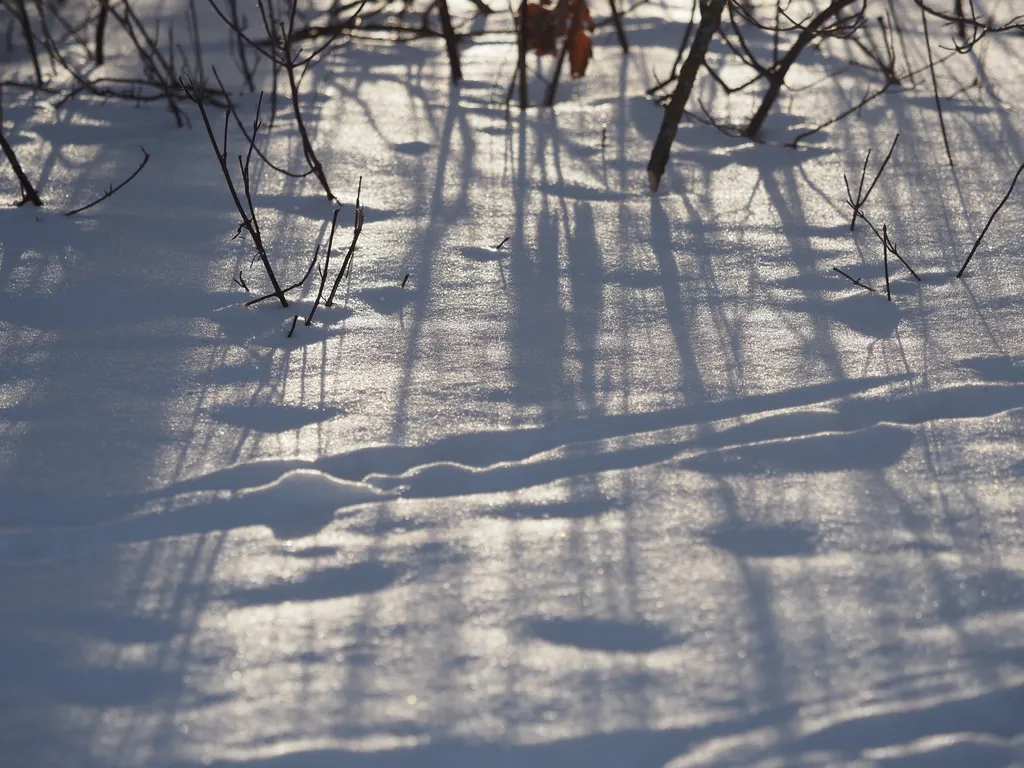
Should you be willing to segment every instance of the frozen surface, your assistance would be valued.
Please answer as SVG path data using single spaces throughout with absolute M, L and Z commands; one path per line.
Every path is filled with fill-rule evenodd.
M 628 17 L 633 51 L 624 59 L 606 26 L 586 79 L 563 85 L 558 108 L 505 115 L 501 105 L 514 57 L 501 37 L 464 46 L 465 85 L 452 91 L 441 45 L 351 44 L 309 74 L 306 103 L 335 192 L 350 201 L 360 174 L 367 219 L 343 301 L 286 338 L 292 312 L 268 304 L 246 311 L 232 273 L 262 285 L 244 242 L 228 240 L 238 223 L 202 131 L 177 130 L 161 109 L 77 100 L 55 112 L 5 92 L 4 118 L 49 207 L 0 209 L 0 765 L 91 768 L 502 766 L 1024 766 L 1024 283 L 1020 189 L 996 222 L 963 281 L 952 278 L 1023 156 L 1020 36 L 987 43 L 991 86 L 947 101 L 956 172 L 947 167 L 929 88 L 893 92 L 794 151 L 781 146 L 795 133 L 845 109 L 871 82 L 853 70 L 801 92 L 767 123 L 767 144 L 742 143 L 694 121 L 683 124 L 660 195 L 647 192 L 645 166 L 661 113 L 642 93 L 674 59 L 688 9 L 649 5 Z M 301 275 L 332 211 L 313 181 L 262 175 L 256 200 L 283 280 Z M 924 281 L 894 271 L 892 304 L 833 273 L 835 265 L 883 289 L 880 247 L 863 224 L 851 235 L 841 174 L 856 175 L 868 147 L 878 160 L 898 130 L 898 151 L 866 210 L 889 230 Z M 141 177 L 101 207 L 70 220 L 58 212 L 90 199 L 136 166 L 140 141 L 153 157 Z M 283 116 L 269 146 L 276 159 L 297 163 L 302 150 Z M 702 96 L 724 118 L 750 114 L 750 97 L 718 98 L 705 82 Z M 820 54 L 794 77 L 819 78 L 836 64 Z M 969 75 L 942 70 L 947 93 Z M 16 180 L 4 171 L 0 195 L 16 197 Z

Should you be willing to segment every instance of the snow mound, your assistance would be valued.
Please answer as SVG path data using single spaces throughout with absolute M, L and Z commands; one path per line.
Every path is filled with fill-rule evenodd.
M 238 498 L 268 509 L 302 511 L 329 509 L 333 512 L 337 508 L 388 498 L 393 496 L 365 483 L 349 481 L 337 478 L 318 470 L 304 468 L 287 472 L 271 483 L 241 490 Z

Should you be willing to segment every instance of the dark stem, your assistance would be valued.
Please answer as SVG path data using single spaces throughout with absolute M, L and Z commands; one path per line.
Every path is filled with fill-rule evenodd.
M 251 197 L 247 198 L 250 210 L 248 215 L 237 192 L 227 165 L 227 115 L 225 115 L 224 148 L 219 146 L 203 102 L 202 85 L 197 86 L 189 78 L 188 83 L 183 79 L 181 84 L 187 96 L 198 106 L 202 119 L 233 201 L 242 220 L 239 227 L 248 231 L 274 290 L 264 298 L 277 297 L 283 307 L 288 307 L 288 302 L 284 292 L 281 288 L 271 265 L 262 240 L 260 230 L 254 214 Z M 258 103 L 254 126 L 258 125 L 259 112 L 262 101 L 262 94 Z M 255 140 L 256 131 L 254 129 L 250 147 Z M 248 189 L 247 173 L 245 182 Z
M 525 23 L 527 0 L 522 0 L 518 14 L 517 35 L 518 52 L 517 71 L 519 86 L 519 93 L 520 111 L 525 110 L 528 105 L 528 86 L 526 62 L 527 49 L 525 35 Z
M 43 80 L 35 40 L 29 19 L 25 0 L 17 0 L 16 8 L 17 12 L 18 20 L 22 28 L 23 35 L 32 61 L 37 84 L 42 86 Z
M 144 156 L 141 163 L 129 177 L 115 187 L 112 187 L 100 197 L 92 202 L 79 208 L 69 211 L 65 215 L 69 216 L 83 212 L 106 200 L 133 180 L 142 170 L 147 164 L 150 157 L 143 147 L 141 148 Z
M 451 69 L 452 82 L 457 85 L 462 79 L 462 74 L 457 40 L 448 6 L 447 0 L 437 0 L 437 5 Z
M 301 287 L 308 278 L 317 262 L 320 248 L 318 244 L 314 252 L 314 254 L 309 266 L 301 279 L 283 289 L 282 294 L 286 293 Z M 246 302 L 244 306 L 249 307 L 268 299 L 278 297 L 277 293 L 272 292 Z
M 104 50 L 105 32 L 110 0 L 99 0 L 100 8 L 96 23 L 95 46 L 95 63 L 99 66 L 104 63 Z
M 760 131 L 784 84 L 786 75 L 804 49 L 818 36 L 820 28 L 831 18 L 837 15 L 841 11 L 859 0 L 836 0 L 816 16 L 803 28 L 792 46 L 768 75 L 768 88 L 757 111 L 742 133 L 748 138 L 755 138 Z
M 351 242 L 347 252 L 325 304 L 328 306 L 333 306 L 334 297 L 342 279 L 346 273 L 351 271 L 350 267 L 356 246 L 364 224 L 364 217 L 362 208 L 356 208 L 356 216 L 355 225 Z
M 886 287 L 887 298 L 890 303 L 892 300 L 891 295 L 889 269 L 888 262 L 888 244 L 887 225 L 883 224 L 883 238 L 882 242 L 883 248 L 883 258 Z
M 955 167 L 951 153 L 938 87 L 931 47 L 927 21 L 923 8 L 921 13 L 924 31 L 931 78 L 933 85 L 934 96 L 942 135 L 948 160 L 951 168 Z
M 42 206 L 42 201 L 37 192 L 25 173 L 12 147 L 4 136 L 2 128 L 2 87 L 0 87 L 0 146 L 20 183 L 23 197 L 16 205 L 20 206 L 29 201 L 37 207 Z
M 860 280 L 853 277 L 837 267 L 833 267 L 833 270 L 845 277 L 856 285 L 866 290 L 871 292 L 875 292 L 875 289 L 870 286 L 863 283 Z
M 300 173 L 291 171 L 273 163 L 255 143 L 240 118 L 215 67 L 210 67 L 224 95 L 227 107 L 237 126 L 246 140 L 253 148 L 258 157 L 271 168 L 280 174 L 293 178 L 304 178 L 312 174 L 313 170 L 307 167 L 306 171 Z
M 961 278 L 968 265 L 979 247 L 984 237 L 997 215 L 1009 198 L 1019 177 L 1024 170 L 1024 163 L 1018 169 L 1007 192 L 989 218 L 983 230 L 975 242 L 967 258 L 956 276 L 957 278 Z
M 897 142 L 899 138 L 898 132 L 891 146 L 879 169 L 869 187 L 866 193 L 862 193 L 868 161 L 871 151 L 869 148 L 862 172 L 861 180 L 856 201 L 850 200 L 850 203 L 853 208 L 853 214 L 851 224 L 851 231 L 854 231 L 855 224 L 862 207 L 866 204 L 870 195 L 884 171 L 892 156 Z M 849 196 L 849 187 L 847 187 L 848 198 Z
M 899 260 L 916 280 L 921 281 L 920 277 L 899 252 L 895 244 L 891 238 L 885 238 L 867 216 L 862 211 L 858 213 L 858 217 L 868 225 L 879 242 L 883 242 L 887 239 L 887 243 L 889 252 L 896 256 Z
M 308 316 L 305 321 L 306 326 L 311 325 L 314 314 L 322 300 L 328 274 L 337 219 L 340 212 L 340 207 L 334 209 L 325 258 L 320 274 L 321 278 L 318 292 L 313 305 Z
M 616 31 L 616 35 L 624 54 L 629 54 L 629 49 L 628 42 L 622 21 L 621 15 L 618 9 L 617 0 L 609 0 L 613 23 Z
M 331 201 L 338 202 L 331 189 L 322 166 L 312 146 L 300 108 L 298 84 L 295 75 L 295 64 L 286 64 L 284 67 L 290 88 L 293 111 L 301 140 L 304 156 L 310 168 Z
M 963 6 L 963 0 L 955 0 L 954 9 L 954 15 L 958 18 L 957 25 L 957 31 L 960 38 L 965 41 L 967 40 L 965 17 Z
M 856 201 L 854 204 L 854 211 L 851 222 L 851 233 L 855 228 L 855 223 L 857 219 L 857 214 L 861 205 L 864 182 L 865 182 L 867 168 L 872 150 L 869 148 L 864 161 Z M 847 184 L 847 192 L 849 197 L 850 190 Z M 844 174 L 844 182 L 847 180 Z
M 196 9 L 195 0 L 189 0 L 189 5 L 186 17 L 190 25 L 190 34 L 192 39 L 194 54 L 196 61 L 196 70 L 201 76 L 205 72 L 205 68 L 203 64 L 201 39 L 200 38 L 198 17 Z
M 238 30 L 242 30 L 244 24 L 238 13 L 237 0 L 228 0 L 228 8 L 233 29 L 231 30 L 238 57 L 239 68 L 250 93 L 256 92 L 254 78 L 256 63 L 250 66 L 247 56 L 247 46 Z
M 921 281 L 920 277 L 904 258 L 900 255 L 893 242 L 886 233 L 885 242 L 888 248 L 889 252 L 896 256 L 897 258 L 916 280 Z
M 580 16 L 583 5 L 583 0 L 576 0 L 573 9 L 573 15 L 569 32 L 566 36 L 550 82 L 545 95 L 544 106 L 549 107 L 553 106 L 563 67 L 570 46 L 579 30 Z
M 719 24 L 726 0 L 706 0 L 702 3 L 700 24 L 686 60 L 680 70 L 676 86 L 666 110 L 648 165 L 648 178 L 651 191 L 656 192 L 666 168 L 672 146 L 689 97 L 699 70 L 703 62 L 711 40 Z

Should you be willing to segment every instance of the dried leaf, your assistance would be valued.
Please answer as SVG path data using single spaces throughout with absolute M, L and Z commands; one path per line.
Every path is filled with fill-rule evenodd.
M 526 4 L 523 25 L 523 32 L 528 50 L 533 50 L 539 55 L 552 55 L 556 53 L 558 32 L 554 11 L 539 4 Z
M 571 75 L 574 80 L 584 76 L 588 64 L 593 55 L 593 51 L 590 33 L 595 27 L 585 0 L 568 0 L 568 6 L 571 22 L 567 31 L 568 37 L 567 41 Z
M 589 33 L 581 28 L 576 30 L 569 42 L 569 58 L 571 75 L 574 80 L 584 76 L 588 64 L 593 54 L 591 38 Z
M 574 79 L 584 75 L 588 63 L 593 54 L 590 33 L 595 27 L 585 0 L 568 0 L 550 7 L 552 0 L 540 0 L 540 3 L 527 3 L 522 24 L 526 47 L 539 55 L 556 55 L 561 47 L 560 42 L 564 40 L 568 46 L 571 74 Z

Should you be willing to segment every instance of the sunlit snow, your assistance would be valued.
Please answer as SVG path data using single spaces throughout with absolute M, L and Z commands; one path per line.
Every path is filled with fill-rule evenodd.
M 31 95 L 4 89 L 3 123 L 48 205 L 0 209 L 0 765 L 25 768 L 400 767 L 1001 766 L 1024 764 L 1024 297 L 1022 188 L 1013 194 L 962 281 L 953 277 L 1024 157 L 1020 34 L 993 36 L 984 51 L 993 84 L 947 100 L 946 117 L 957 168 L 946 161 L 928 80 L 877 100 L 793 150 L 784 143 L 852 105 L 874 81 L 814 53 L 792 81 L 815 86 L 784 96 L 757 145 L 684 120 L 659 194 L 649 193 L 645 168 L 663 112 L 643 91 L 671 70 L 690 4 L 648 3 L 627 14 L 628 57 L 604 25 L 586 78 L 563 82 L 555 109 L 503 110 L 516 55 L 508 35 L 463 42 L 464 84 L 452 88 L 442 41 L 351 41 L 310 71 L 304 84 L 317 149 L 342 204 L 337 241 L 347 247 L 359 176 L 366 223 L 339 301 L 287 336 L 293 314 L 310 310 L 313 287 L 288 311 L 268 302 L 247 310 L 233 274 L 265 288 L 248 246 L 201 125 L 178 130 L 164 108 L 80 97 L 57 109 L 33 107 Z M 283 282 L 298 280 L 329 225 L 332 206 L 311 178 L 297 180 L 266 171 L 255 181 L 262 227 Z M 868 148 L 876 164 L 899 131 L 894 159 L 867 206 L 923 279 L 893 266 L 892 303 L 886 301 L 879 243 L 863 223 L 851 235 L 842 174 L 856 178 Z M 138 179 L 101 206 L 69 219 L 59 212 L 93 198 L 137 167 L 140 142 L 153 157 Z M 707 76 L 696 91 L 722 120 L 750 116 L 750 95 L 725 100 Z M 303 152 L 284 105 L 267 151 L 296 166 Z M 941 72 L 947 94 L 975 75 L 966 63 Z M 224 57 L 226 33 L 210 19 L 209 58 Z M 2 171 L 0 197 L 17 199 L 17 179 Z M 869 294 L 834 272 L 836 266 L 879 289 Z M 169 17 L 187 4 L 137 4 Z M 896 0 L 913 26 L 917 6 Z

